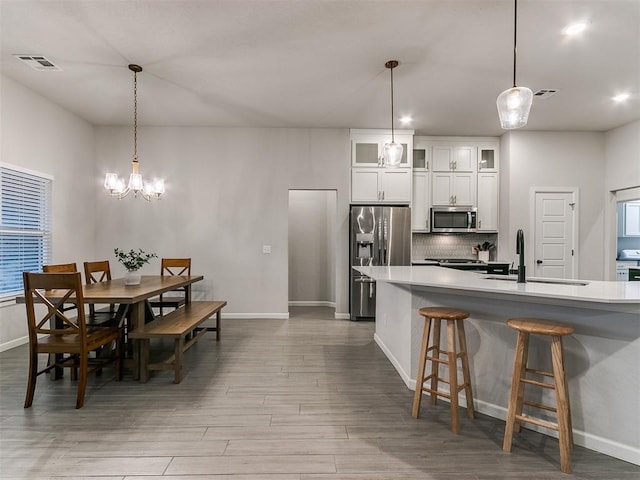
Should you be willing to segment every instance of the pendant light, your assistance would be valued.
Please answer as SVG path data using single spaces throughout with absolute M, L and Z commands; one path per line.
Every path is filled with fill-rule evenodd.
M 514 38 L 513 61 L 513 87 L 502 92 L 497 99 L 497 106 L 501 127 L 506 130 L 521 128 L 527 124 L 529 114 L 533 99 L 533 95 L 532 90 L 526 87 L 518 87 L 516 83 L 517 31 L 517 0 L 514 0 L 515 4 L 514 13 Z
M 394 106 L 393 83 L 393 69 L 398 66 L 398 61 L 394 60 L 391 60 L 385 63 L 385 67 L 390 70 L 391 82 L 391 128 L 392 136 L 391 143 L 386 143 L 384 146 L 384 164 L 388 167 L 396 167 L 400 165 L 403 153 L 403 146 L 400 144 L 395 142 L 394 131 Z
M 124 178 L 119 178 L 117 173 L 107 173 L 105 177 L 104 187 L 109 191 L 110 195 L 120 199 L 126 197 L 129 193 L 133 193 L 134 197 L 140 196 L 148 201 L 152 199 L 159 199 L 165 190 L 163 179 L 155 179 L 150 183 L 145 183 L 139 171 L 139 165 L 137 153 L 137 73 L 142 72 L 142 66 L 131 64 L 127 66 L 134 74 L 134 100 L 133 149 L 132 172 L 129 177 L 128 184 L 125 186 Z

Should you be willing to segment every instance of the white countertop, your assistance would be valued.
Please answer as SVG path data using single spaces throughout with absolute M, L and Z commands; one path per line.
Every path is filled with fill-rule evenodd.
M 377 281 L 409 285 L 502 294 L 586 302 L 612 304 L 632 304 L 640 306 L 640 282 L 592 281 L 587 279 L 588 285 L 575 285 L 540 283 L 519 283 L 515 281 L 503 280 L 483 278 L 491 275 L 484 273 L 478 273 L 434 266 L 418 266 L 366 267 L 352 267 Z

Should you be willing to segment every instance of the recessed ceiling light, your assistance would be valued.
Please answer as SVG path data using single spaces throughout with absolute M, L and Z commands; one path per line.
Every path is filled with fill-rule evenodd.
M 587 23 L 583 22 L 578 22 L 576 23 L 570 24 L 563 29 L 563 34 L 569 36 L 574 36 L 579 34 L 586 30 L 587 26 Z
M 412 118 L 411 116 L 404 116 L 399 119 L 399 120 L 401 123 L 406 125 L 407 124 L 411 123 L 413 119 Z
M 628 93 L 621 93 L 612 97 L 612 100 L 617 103 L 621 103 L 624 102 L 630 98 L 630 94 Z

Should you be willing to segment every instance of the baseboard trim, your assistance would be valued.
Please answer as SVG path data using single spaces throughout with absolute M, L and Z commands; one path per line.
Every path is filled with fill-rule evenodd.
M 25 336 L 0 344 L 0 352 L 3 352 L 11 349 L 28 343 L 28 336 Z
M 335 302 L 325 301 L 289 301 L 288 304 L 290 306 L 311 306 L 326 307 L 335 308 L 336 305 Z
M 340 313 L 336 312 L 334 315 L 334 318 L 337 319 L 346 320 L 350 320 L 351 318 L 350 314 L 348 313 Z
M 622 460 L 636 465 L 640 465 L 640 449 L 627 445 L 602 437 L 581 431 L 574 428 L 573 432 L 575 444 Z M 416 385 L 416 380 L 409 375 L 401 368 L 399 363 L 376 334 L 374 334 L 374 339 L 377 344 L 385 354 L 409 389 L 415 391 Z M 503 421 L 506 419 L 507 409 L 502 406 L 475 399 L 474 404 L 474 409 L 478 412 Z M 522 427 L 551 437 L 558 438 L 557 432 L 550 430 L 531 424 L 524 424 Z M 466 402 L 462 394 L 459 402 L 461 407 L 466 407 Z M 448 402 L 448 399 L 439 397 L 438 400 Z M 443 387 L 443 391 L 448 390 Z

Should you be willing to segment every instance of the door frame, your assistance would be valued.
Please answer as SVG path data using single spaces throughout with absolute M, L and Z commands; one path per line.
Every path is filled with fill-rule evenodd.
M 572 225 L 573 231 L 571 247 L 574 253 L 572 257 L 572 279 L 579 278 L 579 241 L 576 240 L 579 238 L 579 209 L 580 205 L 579 198 L 579 187 L 531 187 L 530 192 L 530 231 L 532 234 L 529 251 L 527 258 L 531 272 L 535 266 L 536 216 L 536 195 L 540 193 L 564 193 L 571 194 L 574 202 Z
M 616 280 L 617 235 L 617 225 L 616 221 L 617 217 L 616 211 L 617 203 L 622 202 L 640 199 L 640 186 L 635 186 L 615 190 L 607 191 L 607 202 L 605 210 L 605 236 L 604 241 L 605 245 L 604 252 L 605 257 L 603 262 L 604 268 L 604 280 Z

